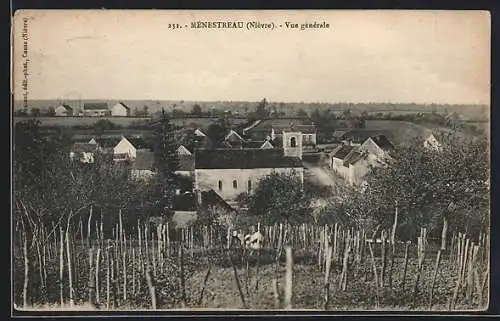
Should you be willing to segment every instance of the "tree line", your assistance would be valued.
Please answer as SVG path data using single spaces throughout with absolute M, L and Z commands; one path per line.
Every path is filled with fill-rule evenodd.
M 36 120 L 29 120 L 17 123 L 14 129 L 13 186 L 13 216 L 16 221 L 21 220 L 47 224 L 62 224 L 81 215 L 87 215 L 90 207 L 106 219 L 114 217 L 118 210 L 123 210 L 125 222 L 136 225 L 137 219 L 146 220 L 151 216 L 170 217 L 173 213 L 174 193 L 179 188 L 190 189 L 191 182 L 175 174 L 178 164 L 176 149 L 178 144 L 174 136 L 174 127 L 166 117 L 155 125 L 151 139 L 154 155 L 154 168 L 158 174 L 146 181 L 131 180 L 131 164 L 111 161 L 108 155 L 100 153 L 94 154 L 94 163 L 86 164 L 69 159 L 71 144 L 63 137 L 47 137 L 40 132 L 40 122 Z
M 444 143 L 439 150 L 425 148 L 419 140 L 412 144 L 399 147 L 389 154 L 385 165 L 372 167 L 364 179 L 364 184 L 352 186 L 343 183 L 334 188 L 318 186 L 306 180 L 303 188 L 298 175 L 273 174 L 259 182 L 253 195 L 241 195 L 238 199 L 243 206 L 248 208 L 247 217 L 238 217 L 242 221 L 273 223 L 286 222 L 293 224 L 308 223 L 339 223 L 349 226 L 371 229 L 390 229 L 394 221 L 395 212 L 398 212 L 398 233 L 405 238 L 411 239 L 417 235 L 420 227 L 428 228 L 430 236 L 438 237 L 451 231 L 477 235 L 488 231 L 489 221 L 489 176 L 488 145 L 486 138 L 466 139 L 460 136 L 451 135 L 437 138 Z M 313 201 L 323 199 L 323 205 Z

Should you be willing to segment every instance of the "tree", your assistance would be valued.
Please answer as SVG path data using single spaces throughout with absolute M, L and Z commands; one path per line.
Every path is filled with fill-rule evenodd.
M 442 137 L 438 138 L 444 144 L 440 151 L 425 149 L 421 143 L 406 147 L 402 147 L 392 154 L 386 166 L 375 168 L 366 177 L 367 187 L 363 195 L 363 205 L 360 209 L 363 215 L 373 217 L 381 226 L 390 227 L 396 203 L 397 201 L 401 226 L 407 236 L 417 232 L 418 227 L 428 226 L 433 233 L 437 233 L 439 228 L 445 225 L 447 229 L 469 233 L 476 233 L 480 230 L 487 230 L 488 214 L 488 150 L 486 140 L 481 138 L 465 140 L 454 135 L 448 138 Z
M 255 111 L 255 116 L 259 117 L 260 118 L 265 118 L 269 116 L 269 110 L 267 110 L 267 102 L 266 98 L 263 98 L 258 104 Z
M 222 118 L 219 118 L 217 122 L 212 124 L 208 126 L 207 131 L 207 135 L 213 145 L 212 147 L 218 147 L 228 133 L 230 129 L 229 125 L 226 119 Z
M 194 104 L 192 108 L 191 114 L 197 116 L 201 116 L 202 114 L 202 110 L 200 105 L 198 104 Z
M 249 214 L 261 218 L 263 223 L 273 223 L 277 222 L 292 223 L 297 223 L 306 221 L 310 219 L 310 207 L 311 195 L 303 190 L 300 176 L 295 173 L 288 174 L 280 173 L 273 173 L 259 181 L 254 193 L 248 197 L 248 210 Z
M 147 105 L 144 105 L 143 108 L 143 114 L 144 116 L 148 116 L 149 114 L 149 109 Z
M 307 112 L 303 111 L 305 110 L 301 108 L 301 110 L 300 108 L 297 112 L 297 116 L 300 117 L 306 117 L 308 116 Z
M 162 117 L 155 127 L 153 137 L 153 150 L 155 159 L 154 164 L 158 174 L 156 179 L 156 183 L 159 189 L 161 206 L 165 208 L 171 208 L 173 204 L 173 200 L 175 193 L 176 186 L 175 173 L 179 165 L 179 161 L 177 153 L 177 148 L 180 146 L 175 138 L 175 127 L 169 120 L 164 110 L 162 110 Z
M 30 115 L 34 117 L 38 117 L 42 115 L 41 114 L 40 108 L 33 107 L 30 111 Z

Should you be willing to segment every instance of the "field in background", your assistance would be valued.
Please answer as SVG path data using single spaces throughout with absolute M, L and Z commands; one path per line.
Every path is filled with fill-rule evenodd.
M 146 124 L 150 121 L 150 117 L 90 117 L 80 116 L 78 117 L 36 117 L 36 119 L 41 120 L 41 127 L 50 126 L 59 126 L 63 127 L 80 126 L 90 126 L 94 124 L 100 120 L 108 120 L 117 125 L 125 127 L 127 126 L 141 124 Z M 14 122 L 18 122 L 26 120 L 33 119 L 33 117 L 14 117 Z
M 425 104 L 399 103 L 325 103 L 286 102 L 288 103 L 270 101 L 269 104 L 275 106 L 278 112 L 283 112 L 288 116 L 295 116 L 300 109 L 310 112 L 316 109 L 323 110 L 329 109 L 333 112 L 341 112 L 348 107 L 352 112 L 361 113 L 367 110 L 370 114 L 383 113 L 391 113 L 394 115 L 400 115 L 411 114 L 420 112 L 427 113 L 434 111 L 438 113 L 451 113 L 456 112 L 469 120 L 485 120 L 489 119 L 490 110 L 489 106 L 479 105 L 457 105 L 435 104 L 423 105 Z M 147 105 L 149 113 L 155 113 L 160 112 L 163 107 L 167 112 L 171 112 L 174 108 L 186 112 L 190 112 L 194 104 L 199 104 L 204 112 L 211 110 L 212 107 L 219 110 L 230 110 L 244 116 L 247 112 L 254 111 L 259 102 L 255 101 L 193 101 L 155 100 L 109 100 L 105 99 L 101 100 L 86 99 L 78 100 L 63 100 L 32 100 L 28 101 L 29 108 L 40 108 L 57 107 L 60 103 L 65 103 L 80 110 L 84 102 L 105 102 L 110 107 L 119 102 L 123 102 L 133 110 L 141 110 Z M 23 101 L 18 100 L 13 102 L 14 110 L 18 110 L 23 108 Z

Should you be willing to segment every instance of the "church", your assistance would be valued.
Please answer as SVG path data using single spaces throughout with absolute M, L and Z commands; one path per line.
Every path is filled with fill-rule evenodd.
M 253 193 L 259 181 L 274 172 L 279 173 L 287 173 L 299 175 L 302 183 L 304 178 L 304 170 L 302 160 L 302 142 L 303 136 L 301 132 L 283 132 L 282 137 L 281 148 L 247 148 L 229 149 L 225 148 L 209 149 L 196 149 L 194 155 L 194 178 L 196 191 L 201 192 L 213 190 L 225 201 L 230 204 L 234 204 L 239 194 L 246 193 Z

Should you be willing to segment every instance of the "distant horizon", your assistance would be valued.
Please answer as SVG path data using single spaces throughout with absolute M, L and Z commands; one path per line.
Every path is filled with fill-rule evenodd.
M 459 103 L 452 102 L 448 103 L 442 102 L 425 102 L 403 101 L 323 101 L 297 101 L 275 100 L 270 100 L 266 98 L 266 103 L 271 104 L 281 103 L 288 104 L 380 104 L 397 105 L 410 104 L 426 106 L 430 105 L 467 106 L 479 106 L 483 107 L 492 105 L 489 103 L 471 103 L 467 102 Z M 142 99 L 128 99 L 106 98 L 76 98 L 64 99 L 56 98 L 28 99 L 27 102 L 43 101 L 58 102 L 64 102 L 69 101 L 73 102 L 77 101 L 81 102 L 92 101 L 98 101 L 105 102 L 114 101 L 118 102 L 135 101 L 166 102 L 200 103 L 259 103 L 264 97 L 259 100 L 207 100 L 187 99 L 183 100 L 177 99 L 150 99 L 146 98 Z M 13 102 L 22 103 L 24 99 L 14 99 Z

